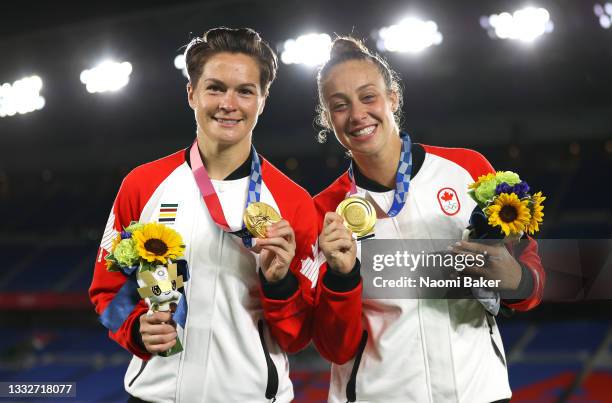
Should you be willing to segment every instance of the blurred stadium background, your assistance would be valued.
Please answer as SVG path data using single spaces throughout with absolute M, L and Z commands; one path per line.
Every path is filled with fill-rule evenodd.
M 404 21 L 405 26 L 386 30 L 387 34 L 400 33 L 400 40 L 379 50 L 404 79 L 405 95 L 403 127 L 419 142 L 436 145 L 468 147 L 482 151 L 497 169 L 513 169 L 548 196 L 541 238 L 611 239 L 612 230 L 610 178 L 612 163 L 612 3 L 589 1 L 535 1 L 529 5 L 547 9 L 535 14 L 541 25 L 520 28 L 520 13 L 512 23 L 507 16 L 488 17 L 520 9 L 529 4 L 515 1 L 321 1 L 226 1 L 198 2 L 185 0 L 111 3 L 6 3 L 0 6 L 0 83 L 7 83 L 0 99 L 0 208 L 3 213 L 1 228 L 0 313 L 4 338 L 0 348 L 0 381 L 77 381 L 78 401 L 126 401 L 122 378 L 130 356 L 108 339 L 87 298 L 96 252 L 110 207 L 123 176 L 135 166 L 188 146 L 194 137 L 194 121 L 185 97 L 185 80 L 174 60 L 191 37 L 217 25 L 253 27 L 282 54 L 287 39 L 308 33 L 349 34 L 364 38 L 371 48 L 385 37 L 380 29 L 400 22 L 405 15 L 436 22 L 436 26 Z M 609 300 L 576 301 L 548 301 L 532 312 L 499 319 L 508 358 L 515 402 L 612 402 L 612 331 Z M 316 102 L 315 67 L 283 63 L 253 138 L 259 151 L 314 195 L 346 168 L 347 161 L 333 137 L 325 144 L 316 143 L 313 119 Z M 327 398 L 328 366 L 311 347 L 292 357 L 296 402 L 322 402 Z M 90 93 L 80 79 L 81 72 L 106 59 L 131 63 L 131 73 L 123 78 L 124 88 L 106 93 Z M 18 91 L 24 84 L 7 85 L 30 75 L 39 77 L 43 87 L 30 99 Z M 609 256 L 587 256 L 596 271 L 611 260 Z M 298 47 L 297 54 L 316 64 L 316 52 Z M 585 285 L 594 279 L 587 276 L 567 280 Z M 424 37 L 429 40 L 406 43 L 408 37 Z M 402 45 L 407 52 L 392 52 Z M 27 82 L 37 89 L 36 79 Z

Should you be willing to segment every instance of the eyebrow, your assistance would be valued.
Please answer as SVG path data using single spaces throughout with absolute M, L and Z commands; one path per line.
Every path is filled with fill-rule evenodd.
M 360 91 L 365 89 L 371 86 L 375 86 L 375 84 L 371 83 L 367 83 L 357 88 L 357 91 Z M 337 92 L 333 94 L 329 97 L 331 98 L 335 97 L 346 98 L 346 95 L 340 92 Z
M 219 86 L 227 87 L 227 83 L 226 85 L 223 81 L 213 78 L 207 78 L 203 81 L 208 82 L 210 82 L 214 84 L 221 85 Z M 239 84 L 238 87 L 251 87 L 254 89 L 258 88 L 257 87 L 256 84 L 252 83 L 241 83 L 243 84 Z

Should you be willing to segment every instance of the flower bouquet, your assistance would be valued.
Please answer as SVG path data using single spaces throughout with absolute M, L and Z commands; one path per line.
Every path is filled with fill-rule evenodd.
M 526 232 L 532 234 L 538 231 L 544 215 L 542 202 L 546 199 L 540 191 L 531 195 L 529 185 L 520 179 L 519 175 L 510 171 L 500 171 L 481 176 L 473 183 L 469 185 L 468 193 L 478 205 L 470 217 L 469 238 L 476 239 L 496 239 L 517 240 Z
M 163 224 L 133 222 L 119 233 L 113 241 L 110 253 L 105 257 L 108 271 L 121 271 L 125 273 L 135 273 L 139 288 L 137 290 L 140 297 L 144 299 L 149 308 L 148 315 L 152 315 L 156 311 L 168 311 L 172 310 L 171 304 L 177 306 L 182 296 L 178 289 L 183 288 L 183 275 L 177 275 L 177 264 L 173 261 L 182 256 L 185 246 L 179 233 Z M 177 336 L 176 344 L 169 350 L 159 354 L 163 356 L 169 356 L 184 350 Z

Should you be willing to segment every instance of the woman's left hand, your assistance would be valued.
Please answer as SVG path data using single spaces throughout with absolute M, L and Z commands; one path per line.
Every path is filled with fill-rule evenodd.
M 473 255 L 476 260 L 476 255 L 482 255 L 484 258 L 484 264 L 481 268 L 473 267 L 467 267 L 460 273 L 474 278 L 483 278 L 486 280 L 500 280 L 498 289 L 509 290 L 516 290 L 520 282 L 522 273 L 521 266 L 510 253 L 504 244 L 499 243 L 494 245 L 488 245 L 480 243 L 467 241 L 459 241 L 448 247 L 454 253 L 468 255 Z
M 268 282 L 277 282 L 285 277 L 289 269 L 290 264 L 295 255 L 296 244 L 294 232 L 288 221 L 282 220 L 269 226 L 266 233 L 266 238 L 258 238 L 255 245 L 252 250 L 260 255 L 260 264 L 262 272 Z

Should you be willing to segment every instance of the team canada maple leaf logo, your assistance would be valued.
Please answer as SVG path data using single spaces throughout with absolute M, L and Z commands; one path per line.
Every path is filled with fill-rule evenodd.
M 461 207 L 457 193 L 453 188 L 446 187 L 439 190 L 437 194 L 437 199 L 441 209 L 443 213 L 447 215 L 452 216 L 458 213 Z
M 453 199 L 454 198 L 453 194 L 447 191 L 446 191 L 442 194 L 441 199 L 446 202 L 447 202 Z

